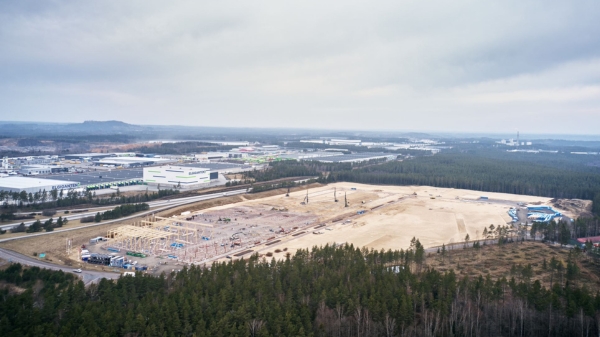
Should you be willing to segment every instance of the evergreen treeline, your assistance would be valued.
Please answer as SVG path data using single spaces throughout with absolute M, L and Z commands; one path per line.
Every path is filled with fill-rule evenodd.
M 140 203 L 138 204 L 126 204 L 115 207 L 113 210 L 109 210 L 102 213 L 98 213 L 94 220 L 99 223 L 102 220 L 118 219 L 118 218 L 130 215 L 137 212 L 144 211 L 149 209 L 149 205 L 145 203 Z M 100 215 L 100 217 L 97 216 Z
M 297 183 L 293 181 L 285 181 L 277 183 L 269 184 L 265 184 L 257 185 L 252 187 L 251 193 L 257 193 L 275 189 L 284 188 L 290 188 L 298 186 L 300 186 L 316 182 L 318 180 L 314 180 L 313 179 L 306 181 L 302 181 L 301 183 Z
M 193 142 L 179 142 L 177 143 L 163 143 L 159 145 L 155 146 L 144 146 L 133 148 L 130 151 L 145 153 L 162 154 L 172 155 L 175 154 L 184 154 L 205 152 L 224 151 L 229 151 L 235 146 L 222 146 L 211 143 Z
M 289 161 L 277 162 L 270 163 L 268 168 L 265 170 L 256 170 L 248 172 L 245 175 L 249 178 L 253 178 L 256 182 L 267 181 L 284 178 L 310 176 L 318 176 L 320 175 L 318 171 L 314 166 L 308 165 L 304 162 L 295 161 L 294 159 Z
M 544 241 L 550 241 L 559 243 L 562 245 L 572 244 L 578 246 L 581 244 L 574 241 L 578 238 L 583 238 L 600 236 L 600 217 L 595 217 L 591 218 L 585 217 L 580 217 L 572 222 L 561 220 L 562 221 L 536 222 L 532 223 L 530 231 L 530 236 L 536 240 L 540 239 Z M 600 252 L 599 250 L 595 250 L 595 255 Z M 588 246 L 588 254 L 591 251 Z
M 600 191 L 600 169 L 590 168 L 583 170 L 579 168 L 561 168 L 531 160 L 527 161 L 508 160 L 496 158 L 489 158 L 467 154 L 455 153 L 443 153 L 435 156 L 421 157 L 411 160 L 388 162 L 355 170 L 332 172 L 328 177 L 327 182 L 346 181 L 371 184 L 406 185 L 426 185 L 442 187 L 469 189 L 482 191 L 534 195 L 558 198 L 598 199 Z
M 248 260 L 214 264 L 208 269 L 193 267 L 162 277 L 141 276 L 121 278 L 117 281 L 104 280 L 85 289 L 82 282 L 72 282 L 69 275 L 32 268 L 26 271 L 16 264 L 0 273 L 3 284 L 15 284 L 26 291 L 9 290 L 5 287 L 0 293 L 0 336 L 13 336 L 542 336 L 577 336 L 598 335 L 598 324 L 595 318 L 600 312 L 600 296 L 580 287 L 564 272 L 556 277 L 549 290 L 529 277 L 493 280 L 489 277 L 460 278 L 453 272 L 442 273 L 425 267 L 422 246 L 415 244 L 410 251 L 370 251 L 357 249 L 352 246 L 316 248 L 298 251 L 295 255 L 280 261 L 261 262 L 256 255 Z
M 264 170 L 247 172 L 246 175 L 248 178 L 252 178 L 256 181 L 267 181 L 284 178 L 310 176 L 320 177 L 323 173 L 336 172 L 344 172 L 363 167 L 380 164 L 382 160 L 374 160 L 366 162 L 353 164 L 349 163 L 323 163 L 316 161 L 305 160 L 305 161 L 288 160 L 286 161 L 274 162 L 270 163 L 268 169 Z
M 95 193 L 91 191 L 87 191 L 82 195 L 73 191 L 68 191 L 65 195 L 55 190 L 48 192 L 44 190 L 33 193 L 0 191 L 0 201 L 3 205 L 5 217 L 10 217 L 10 213 L 16 211 L 18 207 L 24 209 L 37 210 L 76 206 L 79 205 L 97 205 L 101 206 L 106 205 L 125 204 L 145 202 L 180 193 L 178 189 L 165 189 L 154 192 L 125 196 L 118 192 L 114 193 L 107 197 L 96 197 Z M 10 199 L 18 202 L 19 206 L 7 203 Z

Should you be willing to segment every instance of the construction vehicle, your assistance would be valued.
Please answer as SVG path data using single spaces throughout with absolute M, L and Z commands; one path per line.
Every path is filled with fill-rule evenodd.
M 243 234 L 242 232 L 238 232 L 233 234 L 232 235 L 230 238 L 230 240 L 233 240 L 231 241 L 239 239 L 239 235 L 237 234 Z
M 306 196 L 303 201 L 304 204 L 308 204 L 309 200 L 308 195 L 308 189 L 307 187 Z

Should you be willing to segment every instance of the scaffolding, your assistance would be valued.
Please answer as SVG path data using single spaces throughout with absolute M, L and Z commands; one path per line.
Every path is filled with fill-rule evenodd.
M 212 238 L 214 226 L 209 224 L 205 224 L 181 219 L 179 218 L 166 218 L 153 215 L 141 221 L 137 226 L 168 232 L 173 234 L 173 240 L 178 243 L 189 245 L 201 244 L 203 239 L 207 241 Z
M 190 221 L 181 217 L 166 218 L 152 215 L 139 222 L 109 230 L 106 237 L 112 239 L 110 245 L 115 248 L 152 255 L 166 255 L 170 258 L 181 260 L 188 259 L 208 256 L 210 252 L 216 252 L 220 246 L 215 242 L 209 242 L 212 238 L 214 226 L 210 224 L 206 224 Z
M 165 252 L 171 251 L 169 244 L 172 239 L 176 234 L 169 232 L 156 230 L 154 229 L 131 225 L 120 226 L 120 227 L 108 230 L 106 237 L 112 239 L 110 245 L 116 248 L 147 254 L 152 254 L 156 255 Z

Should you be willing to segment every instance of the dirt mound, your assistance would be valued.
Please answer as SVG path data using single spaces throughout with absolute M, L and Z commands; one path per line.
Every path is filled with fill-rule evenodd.
M 592 215 L 591 210 L 592 206 L 592 202 L 590 200 L 574 199 L 553 199 L 551 201 L 553 206 L 562 210 L 572 213 L 575 218 L 580 216 L 585 217 L 591 217 Z

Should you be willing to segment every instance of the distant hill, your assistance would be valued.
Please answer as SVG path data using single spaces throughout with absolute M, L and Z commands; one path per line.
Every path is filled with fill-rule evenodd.
M 0 135 L 17 137 L 60 136 L 104 135 L 115 134 L 125 134 L 129 136 L 135 136 L 141 133 L 151 133 L 155 127 L 129 124 L 121 121 L 110 120 L 112 121 L 86 121 L 82 123 L 50 123 L 28 122 L 0 122 Z
M 68 128 L 77 131 L 84 131 L 88 132 L 90 131 L 102 134 L 107 133 L 138 132 L 148 130 L 149 127 L 137 125 L 129 124 L 121 121 L 111 120 L 109 121 L 85 121 L 82 123 L 78 123 L 68 124 Z

